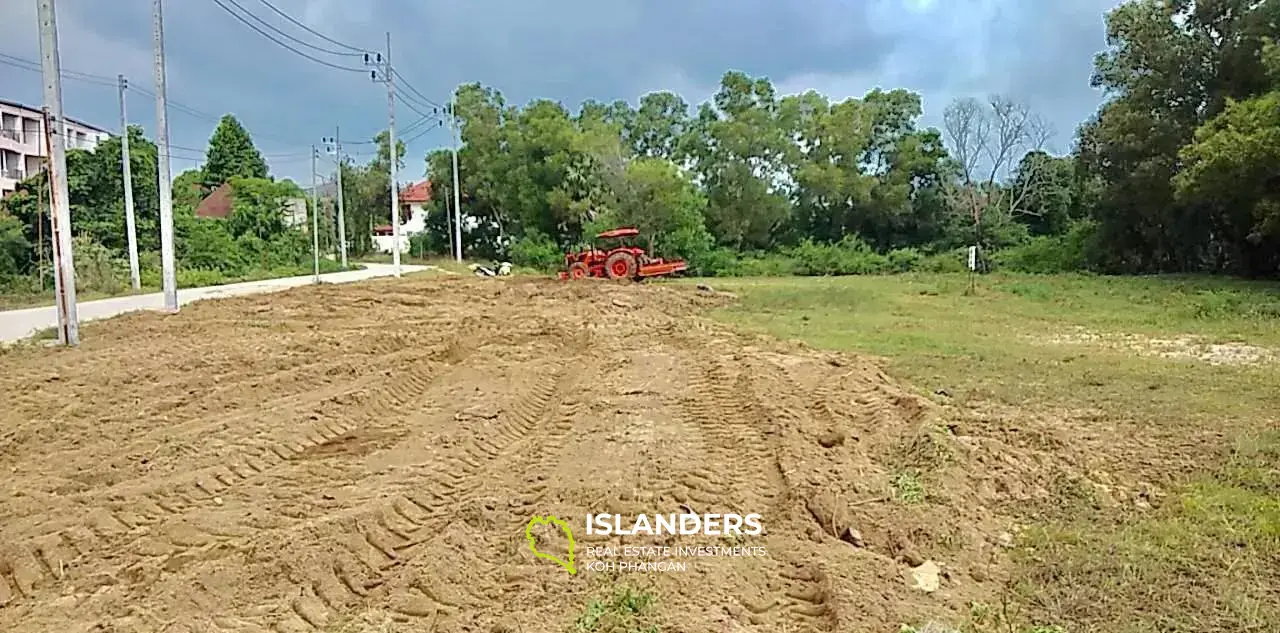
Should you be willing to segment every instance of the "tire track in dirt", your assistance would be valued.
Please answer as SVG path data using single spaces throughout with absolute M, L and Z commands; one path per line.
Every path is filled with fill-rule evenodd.
M 784 587 L 769 609 L 753 609 L 753 622 L 779 626 L 774 622 L 769 622 L 768 617 L 781 607 L 787 630 L 830 632 L 840 629 L 840 608 L 834 596 L 834 586 L 819 560 L 802 561 L 803 555 L 792 550 L 796 542 L 794 535 L 781 535 L 792 537 L 772 540 L 769 553 L 771 558 L 780 562 L 783 567 L 776 573 L 784 582 Z M 829 405 L 834 399 L 838 382 L 829 379 L 819 380 L 817 388 L 807 390 L 787 372 L 774 368 L 767 376 L 761 367 L 753 374 L 750 387 L 757 407 L 775 423 L 779 444 L 790 446 L 803 445 L 794 441 L 795 435 L 806 430 L 812 433 L 822 429 L 840 429 L 839 414 Z M 805 470 L 801 462 L 810 456 L 789 454 L 781 449 L 776 455 L 779 471 L 788 488 L 793 494 L 799 491 L 798 481 L 793 483 L 787 473 Z M 804 399 L 795 396 L 807 392 L 814 394 Z M 767 395 L 759 396 L 762 387 L 769 389 Z M 793 499 L 792 503 L 802 503 L 804 499 Z M 801 512 L 802 521 L 808 518 Z
M 191 389 L 173 386 L 183 381 L 176 372 L 171 380 L 158 382 L 154 375 L 144 383 L 150 385 L 134 399 L 153 403 L 145 406 L 136 406 L 132 403 L 105 402 L 93 394 L 79 394 L 78 399 L 90 399 L 98 409 L 94 425 L 82 429 L 76 434 L 72 448 L 59 458 L 73 459 L 81 446 L 93 446 L 93 439 L 113 439 L 123 436 L 134 437 L 117 451 L 115 461 L 100 465 L 119 468 L 133 466 L 128 460 L 140 446 L 172 441 L 162 436 L 178 433 L 185 428 L 223 424 L 230 426 L 258 409 L 277 410 L 289 404 L 304 406 L 310 400 L 322 399 L 334 380 L 345 376 L 348 381 L 376 373 L 389 361 L 388 356 L 397 352 L 410 357 L 417 353 L 394 340 L 379 339 L 373 346 L 333 360 L 325 360 L 298 365 L 271 366 L 266 371 L 257 368 L 231 372 L 232 380 L 216 380 L 212 389 L 200 390 L 193 394 Z M 26 408 L 32 413 L 23 421 L 10 429 L 16 435 L 47 425 L 51 407 L 44 397 L 34 397 Z M 21 444 L 3 447 L 0 456 L 17 457 Z M 284 392 L 288 396 L 272 396 L 265 404 L 255 400 L 255 394 L 278 394 Z M 223 411 L 210 410 L 221 401 L 232 405 Z M 133 384 L 131 379 L 119 383 L 117 391 L 129 392 L 123 387 Z M 135 438 L 131 430 L 152 429 Z M 311 389 L 306 394 L 298 395 L 305 389 Z M 291 354 L 290 360 L 302 358 Z M 155 373 L 144 368 L 142 373 Z M 317 380 L 324 384 L 317 389 Z
M 0 605 L 17 597 L 32 598 L 42 580 L 72 580 L 78 575 L 68 575 L 68 563 L 84 563 L 127 552 L 125 560 L 113 563 L 111 570 L 122 569 L 141 559 L 161 557 L 178 562 L 195 549 L 206 549 L 231 539 L 245 537 L 251 531 L 238 527 L 211 529 L 182 520 L 192 510 L 217 508 L 233 488 L 252 481 L 271 478 L 272 471 L 340 439 L 367 424 L 412 409 L 438 372 L 434 360 L 442 355 L 460 364 L 476 346 L 462 340 L 445 345 L 443 351 L 424 356 L 420 353 L 407 374 L 395 383 L 380 379 L 371 386 L 361 381 L 347 387 L 338 395 L 319 396 L 338 405 L 338 414 L 323 417 L 294 408 L 291 416 L 302 418 L 299 424 L 285 426 L 263 438 L 245 438 L 218 465 L 132 489 L 115 489 L 92 495 L 92 499 L 114 494 L 115 499 L 73 517 L 68 524 L 9 548 L 0 557 Z M 138 529 L 148 532 L 144 537 L 132 539 Z M 265 413 L 260 416 L 277 421 L 280 416 Z
M 562 430 L 546 437 L 563 437 L 567 434 L 556 413 L 579 375 L 581 363 L 574 360 L 543 366 L 532 372 L 533 380 L 509 410 L 500 415 L 491 429 L 473 429 L 467 440 L 421 479 L 423 492 L 400 494 L 354 520 L 341 522 L 338 532 L 323 540 L 341 547 L 316 547 L 331 554 L 300 584 L 297 597 L 290 601 L 288 615 L 274 624 L 275 630 L 287 633 L 316 630 L 362 603 L 370 601 L 376 588 L 387 586 L 390 591 L 380 600 L 396 613 L 413 618 L 433 617 L 442 610 L 462 607 L 458 600 L 443 596 L 439 585 L 406 571 L 408 564 L 432 546 L 441 529 L 455 518 L 457 512 L 490 484 L 491 469 L 509 470 L 510 460 L 537 448 L 529 446 L 530 442 L 547 441 L 539 432 L 549 425 Z
M 256 534 L 226 535 L 237 551 L 289 552 L 283 560 L 297 563 L 286 565 L 295 569 L 296 595 L 278 610 L 288 614 L 277 626 L 286 629 L 309 626 L 301 615 L 327 619 L 343 613 L 343 605 L 387 594 L 376 590 L 403 574 L 404 565 L 430 546 L 440 527 L 454 518 L 455 509 L 486 490 L 490 476 L 503 471 L 478 469 L 475 464 L 495 464 L 495 458 L 503 462 L 524 451 L 520 443 L 546 423 L 549 409 L 565 390 L 564 384 L 576 373 L 556 362 L 536 358 L 511 376 L 532 376 L 535 380 L 518 391 L 512 405 L 491 423 L 470 428 L 465 443 L 451 459 L 398 474 L 398 481 L 379 482 L 378 487 L 392 492 L 323 517 L 293 522 L 284 528 Z M 193 556 L 172 569 L 184 590 L 202 591 L 207 579 L 198 556 Z M 415 608 L 405 602 L 423 598 L 412 583 L 404 586 L 412 595 L 395 599 L 411 612 Z M 206 557 L 215 553 L 216 544 L 198 546 L 192 551 Z M 240 613 L 251 619 L 270 604 L 258 604 Z M 438 496 L 416 493 L 424 484 L 441 488 Z M 208 604 L 219 604 L 219 597 L 206 595 L 195 601 Z M 242 569 L 232 572 L 242 585 L 250 571 Z M 441 499 L 451 500 L 430 513 L 426 509 Z M 423 398 L 448 398 L 443 392 L 427 393 Z M 322 481 L 307 481 L 307 487 L 324 486 Z M 410 419 L 400 426 L 412 427 L 420 421 Z M 546 328 L 538 327 L 537 331 L 545 336 Z
M 553 475 L 573 441 L 577 423 L 590 410 L 581 395 L 583 380 L 598 376 L 601 364 L 595 352 L 581 351 L 556 378 L 554 394 L 529 419 L 530 429 L 500 446 L 493 446 L 494 452 L 457 495 L 451 508 L 441 507 L 441 515 L 419 521 L 418 534 L 410 535 L 414 559 L 389 588 L 386 606 L 412 626 L 425 620 L 427 630 L 458 628 L 457 620 L 492 603 L 496 594 L 515 596 L 528 589 L 526 575 L 503 567 L 524 559 L 504 558 L 502 562 L 487 560 L 476 551 L 464 552 L 449 539 L 457 534 L 440 531 L 452 527 L 465 528 L 476 542 L 496 545 L 493 551 L 504 551 L 502 544 L 519 541 L 521 550 L 525 541 L 524 530 L 533 514 L 546 514 L 547 495 L 562 491 L 552 487 Z M 478 535 L 469 520 L 459 526 L 457 514 L 482 507 L 492 512 Z M 495 491 L 489 482 L 503 481 L 510 487 Z M 476 577 L 491 579 L 476 584 Z
M 181 457 L 186 461 L 211 452 L 216 453 L 227 450 L 222 439 L 229 435 L 233 438 L 254 435 L 276 427 L 275 416 L 292 417 L 305 417 L 326 406 L 348 407 L 352 399 L 358 399 L 363 392 L 385 389 L 388 382 L 394 379 L 390 371 L 396 368 L 410 367 L 408 380 L 413 380 L 414 367 L 423 362 L 446 361 L 463 356 L 479 345 L 482 339 L 480 333 L 469 329 L 448 336 L 430 348 L 393 346 L 379 347 L 380 354 L 357 365 L 350 374 L 336 382 L 327 382 L 317 387 L 315 378 L 293 372 L 294 379 L 283 380 L 292 388 L 284 396 L 276 396 L 265 402 L 249 401 L 235 408 L 207 417 L 194 417 L 175 423 L 167 418 L 164 424 L 138 424 L 151 430 L 137 436 L 114 452 L 127 455 L 142 452 L 151 447 L 171 449 L 178 447 L 188 449 Z M 338 373 L 351 366 L 347 359 L 325 364 Z M 92 494 L 103 494 L 100 489 Z
M 683 480 L 691 507 L 697 512 L 757 512 L 763 515 L 766 526 L 781 524 L 791 507 L 790 489 L 781 460 L 779 441 L 782 428 L 798 415 L 788 409 L 768 406 L 757 394 L 757 383 L 777 380 L 779 376 L 763 377 L 761 366 L 738 354 L 729 359 L 704 349 L 689 361 L 695 372 L 690 381 L 690 395 L 686 400 L 686 412 L 708 441 L 709 462 L 726 466 L 727 477 L 705 470 L 690 470 Z M 784 587 L 775 596 L 760 603 L 739 599 L 753 624 L 766 625 L 772 630 L 809 631 L 834 631 L 835 614 L 829 601 L 830 587 L 824 575 L 810 564 L 797 561 L 789 552 L 770 546 L 768 562 L 751 565 L 756 586 L 769 587 L 771 577 L 783 579 Z M 780 538 L 767 538 L 771 545 L 785 541 L 786 534 L 775 534 Z M 727 508 L 724 499 L 732 500 Z

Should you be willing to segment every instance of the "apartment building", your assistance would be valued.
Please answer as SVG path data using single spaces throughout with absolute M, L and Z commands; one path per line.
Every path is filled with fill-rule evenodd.
M 43 114 L 41 108 L 28 106 L 15 102 L 0 99 L 0 198 L 13 192 L 20 181 L 41 170 L 46 153 L 44 138 Z M 106 130 L 68 118 L 65 145 L 68 149 L 94 149 L 99 142 L 111 136 Z

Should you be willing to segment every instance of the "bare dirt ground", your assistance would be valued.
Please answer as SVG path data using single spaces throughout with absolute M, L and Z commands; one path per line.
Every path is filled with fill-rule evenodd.
M 1074 331 L 1049 338 L 1045 342 L 1062 345 L 1092 345 L 1133 352 L 1139 355 L 1202 362 L 1213 365 L 1257 365 L 1273 363 L 1280 359 L 1280 350 L 1238 342 L 1226 343 L 1213 343 L 1194 336 L 1186 335 L 1173 338 L 1155 338 L 1132 334 L 1110 333 L 1096 333 L 1078 326 Z
M 701 315 L 731 299 L 685 287 L 455 278 L 388 281 L 193 304 L 177 315 L 141 314 L 85 326 L 81 350 L 16 349 L 0 356 L 0 474 L 0 629 L 28 633 L 98 631 L 328 631 L 369 612 L 391 617 L 393 631 L 565 631 L 590 598 L 617 581 L 641 583 L 658 598 L 663 631 L 889 631 L 932 614 L 954 614 L 999 589 L 1015 506 L 1047 502 L 1062 481 L 1081 478 L 1069 448 L 1016 430 L 949 419 L 938 406 L 894 382 L 873 361 L 735 333 Z M 694 559 L 685 572 L 568 572 L 530 554 L 523 530 L 532 515 L 553 514 L 570 522 L 581 548 L 606 544 L 581 533 L 587 512 L 666 514 L 684 511 L 762 513 L 767 534 L 737 543 L 767 546 L 768 556 Z M 610 537 L 613 544 L 729 544 L 718 537 Z M 942 572 L 935 592 L 913 587 L 911 569 L 934 560 Z

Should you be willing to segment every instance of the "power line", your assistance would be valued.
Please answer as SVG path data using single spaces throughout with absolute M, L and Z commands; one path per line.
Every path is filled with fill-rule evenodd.
M 311 28 L 275 6 L 266 0 L 258 0 L 264 5 L 274 12 L 282 17 L 312 34 L 324 40 L 357 53 L 364 53 L 369 52 L 359 48 L 354 47 L 329 37 Z
M 437 114 L 441 112 L 443 108 L 422 103 L 419 99 L 413 97 L 410 93 L 406 93 L 400 90 L 399 86 L 396 86 L 396 93 L 400 100 L 420 115 L 424 116 Z M 424 109 L 422 110 L 414 107 L 415 105 Z M 430 110 L 430 112 L 424 112 L 424 110 Z
M 221 116 L 203 111 L 168 98 L 166 102 L 169 109 L 215 124 L 221 121 Z M 66 78 L 97 85 L 116 87 L 117 83 L 116 79 L 94 74 L 62 69 L 60 74 Z M 0 64 L 38 73 L 41 72 L 39 64 L 35 61 L 11 55 L 0 53 Z M 253 134 L 257 137 L 299 147 L 303 146 L 295 140 L 291 140 L 260 134 Z M 155 100 L 156 96 L 152 91 L 130 83 L 127 89 Z M 351 144 L 369 144 L 373 141 L 351 142 Z
M 392 72 L 400 81 L 399 86 L 403 86 L 407 88 L 420 99 L 424 101 L 431 106 L 438 108 L 442 108 L 445 107 L 427 97 L 414 87 L 393 67 Z
M 248 21 L 230 9 L 220 0 L 212 0 L 215 4 L 236 19 L 268 39 L 280 46 L 300 56 L 325 66 L 340 70 L 364 74 L 367 70 L 348 67 L 335 64 L 320 59 L 298 50 L 279 40 Z
M 419 129 L 425 123 L 427 123 L 433 120 L 439 121 L 440 125 L 436 126 L 438 127 L 444 123 L 434 115 L 426 115 L 419 118 L 412 123 L 404 127 L 404 129 L 400 131 L 406 134 Z
M 361 56 L 365 51 L 354 52 L 334 51 L 302 40 L 295 37 L 272 25 L 247 9 L 236 0 L 225 0 L 256 21 L 269 29 L 294 42 L 323 53 L 339 56 Z
M 170 99 L 166 101 L 169 108 L 188 115 L 192 117 L 216 124 L 221 122 L 222 117 L 190 107 Z M 263 139 L 274 141 L 292 146 L 301 147 L 303 146 L 295 140 L 291 140 L 273 136 L 255 133 L 251 133 L 251 135 Z M 148 90 L 130 85 L 129 89 L 143 95 L 154 99 L 156 97 L 154 93 Z
M 403 141 L 406 145 L 406 146 L 429 133 L 439 128 L 443 127 L 443 120 L 436 120 L 437 125 L 429 125 L 415 134 L 410 138 Z
M 426 112 L 419 108 L 420 104 L 416 104 L 410 100 L 401 98 L 401 103 L 422 117 L 429 117 L 438 115 L 438 109 L 434 112 Z M 403 97 L 403 94 L 397 90 L 397 95 Z
M 60 74 L 65 78 L 99 85 L 116 87 L 116 80 L 108 77 L 83 73 L 61 69 Z M 33 72 L 41 72 L 41 68 L 38 62 L 5 54 L 0 54 L 0 63 L 5 65 Z
M 179 111 L 194 117 L 216 123 L 220 121 L 222 117 L 199 110 L 167 98 L 166 103 L 169 108 Z M 129 89 L 143 95 L 154 99 L 156 96 L 153 92 L 146 89 L 130 85 Z

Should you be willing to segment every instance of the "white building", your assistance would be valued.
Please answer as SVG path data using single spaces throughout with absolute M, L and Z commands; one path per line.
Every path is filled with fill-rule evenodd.
M 400 250 L 402 254 L 410 253 L 410 236 L 426 231 L 426 205 L 430 201 L 431 185 L 429 179 L 400 190 L 398 198 L 400 209 Z M 372 235 L 373 246 L 378 252 L 389 253 L 393 251 L 395 241 L 393 228 L 389 223 L 374 227 Z
M 45 143 L 43 116 L 42 110 L 11 101 L 0 99 L 0 197 L 11 195 L 19 182 L 41 171 L 47 153 Z M 99 142 L 112 136 L 107 131 L 67 117 L 67 134 L 64 140 L 66 149 L 78 149 L 93 150 Z

